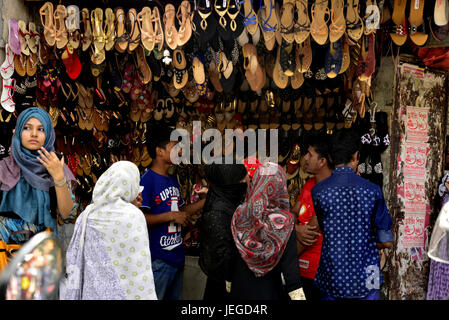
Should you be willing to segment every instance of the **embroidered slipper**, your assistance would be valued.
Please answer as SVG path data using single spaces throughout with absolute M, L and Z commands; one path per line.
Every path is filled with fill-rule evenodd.
M 152 14 L 152 10 L 148 7 L 143 7 L 143 9 L 138 13 L 137 17 L 137 21 L 138 21 L 141 34 L 141 41 L 143 45 L 148 51 L 152 51 L 153 50 L 155 45 L 154 38 L 154 33 L 152 20 L 153 20 Z
M 71 47 L 75 49 L 78 49 L 80 45 L 80 31 L 79 33 L 80 25 L 80 11 L 78 6 L 74 5 L 69 5 L 67 8 L 67 17 L 65 21 L 68 34 L 68 42 Z
M 410 24 L 410 37 L 413 42 L 418 46 L 422 46 L 426 43 L 428 38 L 428 34 L 426 34 L 425 25 L 423 17 L 423 13 L 425 1 L 423 0 L 415 0 L 413 5 L 410 6 L 409 22 Z
M 63 5 L 58 5 L 54 13 L 54 22 L 56 47 L 60 49 L 64 48 L 67 45 L 68 41 L 68 34 L 66 28 L 65 21 L 67 14 L 66 7 Z
M 265 45 L 268 51 L 273 50 L 276 40 L 275 35 L 279 25 L 279 21 L 277 19 L 277 15 L 275 11 L 275 6 L 273 0 L 264 0 L 264 5 L 260 7 L 258 14 L 259 14 L 259 19 L 260 25 L 264 39 Z
M 128 13 L 126 22 L 127 26 L 127 29 L 130 30 L 129 35 L 127 52 L 130 53 L 136 49 L 139 46 L 141 37 L 140 32 L 140 31 L 137 19 L 137 13 L 136 9 L 132 8 L 128 11 Z
M 39 9 L 42 26 L 44 27 L 44 37 L 48 45 L 53 46 L 55 45 L 55 41 L 56 31 L 54 23 L 54 8 L 52 3 L 48 1 Z M 12 44 L 11 39 L 11 28 L 10 31 L 10 35 L 9 44 L 11 45 Z M 21 52 L 17 53 L 15 49 L 15 54 L 21 54 L 19 53 Z
M 346 17 L 346 28 L 348 36 L 354 41 L 357 42 L 362 36 L 364 32 L 364 26 L 363 21 L 359 14 L 359 0 L 348 0 L 347 6 Z
M 320 2 L 315 2 L 312 6 L 311 10 L 312 14 L 311 29 L 311 34 L 316 43 L 320 45 L 324 45 L 327 41 L 329 32 L 327 24 L 330 18 L 329 10 L 327 1 Z M 327 20 L 325 18 L 327 14 Z
M 27 25 L 26 24 L 23 20 L 19 20 L 18 23 L 19 42 L 21 43 L 21 53 L 27 56 L 31 55 L 30 54 L 30 50 L 28 47 L 28 42 L 30 38 L 30 35 L 27 29 Z
M 163 21 L 165 29 L 165 41 L 167 45 L 170 49 L 174 50 L 177 48 L 179 39 L 178 38 L 178 31 L 176 30 L 175 23 L 175 7 L 171 4 L 166 4 L 165 9 L 163 17 Z
M 14 54 L 8 43 L 6 43 L 5 48 L 5 60 L 1 66 L 0 71 L 1 76 L 5 79 L 10 79 L 14 72 Z
M 297 21 L 294 28 L 295 32 L 294 34 L 295 40 L 299 45 L 308 38 L 310 34 L 310 20 L 308 10 L 308 0 L 296 0 L 295 4 L 297 12 Z
M 105 50 L 108 51 L 112 50 L 115 44 L 115 33 L 116 35 L 115 26 L 115 15 L 112 9 L 110 8 L 106 8 L 105 11 L 105 24 L 104 28 L 105 44 Z
M 434 10 L 434 21 L 437 26 L 443 26 L 449 23 L 449 5 L 448 0 L 437 0 L 435 1 Z
M 296 53 L 296 66 L 301 73 L 303 73 L 307 72 L 310 68 L 312 61 L 312 50 L 310 41 L 311 41 L 309 36 L 305 41 L 299 44 L 297 44 Z
M 366 17 L 365 22 L 365 29 L 364 34 L 366 35 L 376 31 L 379 27 L 380 23 L 380 12 L 379 8 L 376 3 L 376 0 L 367 0 L 366 4 L 365 17 Z
M 128 46 L 129 35 L 127 32 L 125 24 L 126 18 L 125 13 L 123 9 L 119 7 L 115 9 L 116 23 L 116 31 L 115 48 L 118 52 L 123 53 L 127 50 Z
M 331 17 L 331 23 L 329 27 L 329 38 L 330 42 L 335 42 L 341 38 L 345 32 L 346 28 L 346 22 L 344 16 L 344 0 L 332 0 Z
M 407 0 L 394 0 L 394 4 L 392 18 L 393 27 L 392 28 L 392 32 L 390 32 L 391 39 L 396 45 L 401 46 L 406 42 L 408 33 L 407 22 L 405 11 L 406 10 Z
M 80 31 L 80 39 L 82 51 L 86 51 L 90 46 L 92 43 L 93 37 L 89 11 L 86 7 L 81 10 Z
M 26 71 L 27 75 L 31 77 L 35 75 L 37 71 L 38 57 L 36 53 L 32 53 L 28 56 L 27 61 Z
M 180 5 L 177 12 L 177 17 L 179 25 L 178 36 L 178 41 L 177 45 L 182 46 L 186 44 L 190 40 L 192 33 L 192 23 L 191 19 L 192 15 L 190 2 L 187 0 L 183 0 Z

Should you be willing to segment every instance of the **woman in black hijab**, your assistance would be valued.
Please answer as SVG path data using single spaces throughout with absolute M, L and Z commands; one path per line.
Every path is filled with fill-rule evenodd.
M 200 267 L 207 276 L 206 288 L 203 299 L 205 300 L 224 301 L 227 297 L 226 286 L 225 281 L 230 281 L 230 273 L 233 257 L 235 257 L 235 244 L 232 236 L 231 227 L 231 220 L 234 212 L 244 199 L 246 194 L 247 183 L 243 182 L 248 174 L 243 164 L 212 164 L 205 167 L 205 171 L 206 177 L 209 183 L 209 190 L 207 194 L 206 200 L 199 223 L 200 250 L 199 263 Z

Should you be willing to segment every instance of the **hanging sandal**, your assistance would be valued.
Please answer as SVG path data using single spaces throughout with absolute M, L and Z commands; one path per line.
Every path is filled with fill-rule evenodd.
M 78 49 L 80 45 L 80 35 L 79 31 L 80 27 L 80 11 L 78 6 L 74 5 L 71 5 L 67 7 L 67 17 L 65 21 L 67 30 L 68 32 L 69 45 L 74 49 Z
M 64 5 L 58 5 L 54 13 L 54 20 L 55 36 L 56 46 L 59 50 L 63 48 L 67 45 L 68 41 L 68 36 L 65 24 L 65 19 L 67 15 L 66 8 Z
M 375 0 L 371 1 L 372 0 L 367 0 L 365 14 L 366 12 L 365 18 L 366 16 L 365 23 L 365 29 L 364 34 L 367 35 L 371 33 L 376 32 L 377 29 L 379 29 L 380 21 L 380 12 Z
M 183 0 L 178 8 L 177 17 L 179 25 L 178 36 L 178 41 L 177 46 L 183 46 L 188 42 L 191 37 L 192 33 L 192 23 L 191 19 L 192 15 L 190 2 L 187 0 Z
M 137 13 L 135 9 L 130 9 L 128 12 L 128 18 L 127 20 L 128 30 L 131 30 L 129 34 L 128 47 L 128 53 L 130 53 L 136 49 L 140 43 L 141 38 L 139 26 L 137 20 Z
M 48 45 L 53 46 L 55 45 L 56 39 L 55 40 L 56 35 L 56 31 L 54 23 L 54 10 L 53 5 L 51 2 L 47 2 L 39 9 L 42 26 L 44 27 L 44 37 Z
M 90 46 L 92 42 L 93 38 L 89 11 L 86 7 L 81 10 L 81 33 L 80 35 L 82 51 L 86 51 Z
M 312 6 L 311 10 L 312 14 L 311 29 L 311 35 L 317 44 L 324 45 L 328 39 L 328 35 L 329 31 L 327 25 L 330 18 L 329 9 L 327 6 L 327 1 L 322 1 L 320 2 L 315 2 Z M 327 19 L 324 18 L 327 14 Z
M 392 18 L 393 27 L 392 28 L 392 32 L 390 34 L 392 41 L 398 46 L 402 46 L 406 42 L 408 33 L 407 22 L 405 11 L 406 10 L 407 0 L 394 0 L 394 4 Z
M 177 48 L 179 39 L 178 38 L 178 33 L 175 26 L 175 7 L 171 4 L 167 4 L 165 7 L 165 11 L 163 17 L 163 21 L 165 28 L 165 41 L 167 45 L 170 49 L 174 50 Z
M 362 37 L 364 30 L 364 26 L 363 21 L 359 14 L 359 0 L 348 0 L 346 16 L 346 28 L 348 36 L 354 41 L 356 42 Z
M 152 21 L 153 21 L 152 12 L 150 8 L 149 7 L 145 7 L 138 13 L 137 17 L 137 21 L 138 21 L 141 34 L 141 41 L 143 45 L 148 51 L 152 51 L 153 50 L 155 45 L 154 38 L 154 33 Z
M 410 37 L 413 42 L 418 46 L 422 46 L 426 43 L 428 38 L 428 34 L 426 34 L 425 24 L 423 18 L 423 13 L 425 1 L 423 0 L 414 0 L 413 5 L 410 6 L 410 10 L 409 21 L 410 25 L 409 27 Z
M 272 0 L 264 0 L 264 5 L 260 7 L 259 14 L 260 21 L 262 32 L 267 50 L 269 51 L 273 50 L 276 42 L 275 35 L 278 29 L 279 22 L 278 22 L 274 4 Z
M 152 77 L 152 73 L 150 68 L 146 60 L 145 55 L 145 51 L 143 46 L 139 45 L 135 51 L 136 53 L 137 66 L 136 70 L 138 74 L 139 78 L 143 83 L 143 84 L 147 84 L 151 81 Z
M 164 33 L 160 17 L 160 12 L 157 6 L 153 8 L 152 20 L 151 20 L 154 25 L 154 34 L 153 32 L 155 46 L 161 51 L 164 45 Z
M 301 73 L 304 73 L 308 71 L 311 65 L 312 61 L 312 52 L 310 40 L 309 36 L 305 41 L 300 44 L 297 44 L 296 53 L 296 66 Z
M 345 32 L 346 28 L 346 22 L 344 16 L 344 0 L 332 0 L 331 17 L 331 23 L 329 27 L 329 39 L 331 43 L 338 41 L 342 37 Z
M 30 36 L 28 40 L 27 39 L 28 46 L 32 54 L 33 53 L 37 53 L 38 49 L 38 45 L 40 37 L 40 34 L 36 31 L 36 27 L 35 23 L 31 22 L 29 22 L 28 27 Z
M 26 74 L 31 77 L 35 75 L 36 74 L 37 70 L 38 59 L 37 54 L 33 53 L 27 58 Z
M 296 43 L 300 44 L 304 42 L 308 38 L 310 34 L 310 20 L 308 12 L 308 0 L 296 0 L 296 6 L 297 14 L 298 18 L 294 28 L 294 35 Z
M 15 110 L 15 103 L 13 99 L 13 97 L 15 90 L 16 84 L 16 80 L 11 78 L 9 79 L 3 79 L 3 88 L 1 96 L 1 104 L 4 109 L 9 112 L 14 112 Z
M 105 24 L 104 31 L 105 47 L 104 47 L 106 51 L 110 51 L 114 47 L 115 41 L 115 16 L 113 10 L 110 8 L 106 8 L 105 11 Z
M 10 79 L 14 72 L 14 54 L 8 43 L 6 43 L 5 48 L 5 60 L 1 66 L 0 72 L 1 76 L 5 79 Z
M 280 25 L 279 32 L 281 33 L 282 37 L 286 42 L 290 44 L 294 41 L 294 27 L 295 23 L 294 18 L 295 8 L 295 4 L 294 0 L 284 0 L 280 13 L 281 18 L 280 19 Z
M 127 50 L 128 46 L 129 36 L 125 27 L 125 14 L 123 9 L 118 7 L 115 11 L 116 19 L 116 31 L 115 48 L 118 52 L 123 53 Z
M 255 36 L 258 30 L 258 18 L 256 14 L 255 13 L 253 6 L 253 0 L 242 0 L 237 3 L 241 6 L 243 3 L 244 17 L 244 24 L 246 27 L 246 29 L 250 35 Z
M 91 21 L 93 32 L 93 43 L 95 48 L 95 52 L 96 54 L 104 49 L 105 45 L 105 38 L 103 26 L 103 10 L 100 8 L 96 8 L 96 9 L 91 11 Z
M 19 40 L 21 44 L 21 53 L 27 56 L 29 56 L 30 52 L 30 50 L 28 47 L 28 42 L 30 38 L 30 35 L 27 29 L 26 23 L 22 20 L 19 20 L 18 22 L 18 26 Z
M 15 55 L 14 60 L 14 68 L 18 75 L 22 77 L 26 75 L 27 58 L 25 55 L 21 54 L 19 55 Z

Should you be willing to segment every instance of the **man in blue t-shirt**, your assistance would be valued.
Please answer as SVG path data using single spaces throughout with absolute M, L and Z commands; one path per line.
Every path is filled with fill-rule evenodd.
M 172 129 L 166 126 L 159 125 L 152 128 L 148 138 L 148 152 L 153 160 L 150 169 L 141 176 L 140 185 L 145 186 L 142 195 L 142 204 L 141 208 L 145 215 L 149 229 L 150 247 L 156 292 L 159 300 L 180 300 L 182 295 L 182 286 L 185 257 L 181 232 L 181 226 L 186 226 L 189 222 L 189 216 L 198 211 L 204 206 L 205 198 L 191 205 L 185 205 L 180 195 L 180 188 L 176 178 L 168 174 L 168 170 L 171 165 L 170 153 L 172 149 L 178 142 L 169 140 Z M 172 211 L 172 200 L 177 200 L 179 211 Z

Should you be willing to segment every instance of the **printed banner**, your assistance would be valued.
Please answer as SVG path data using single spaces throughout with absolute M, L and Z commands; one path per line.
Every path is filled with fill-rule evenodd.
M 406 212 L 413 212 L 420 211 L 426 212 L 427 206 L 427 202 L 425 191 L 425 179 L 412 179 L 404 178 L 404 185 L 405 188 L 404 193 L 404 200 L 405 208 Z
M 418 213 L 406 213 L 404 221 L 403 231 L 402 238 L 402 243 L 404 247 L 420 247 L 425 248 L 427 234 L 426 233 L 426 225 L 425 227 L 426 219 L 426 211 Z
M 409 141 L 420 142 L 428 142 L 428 118 L 429 108 L 407 106 L 406 134 L 406 141 L 411 142 Z

